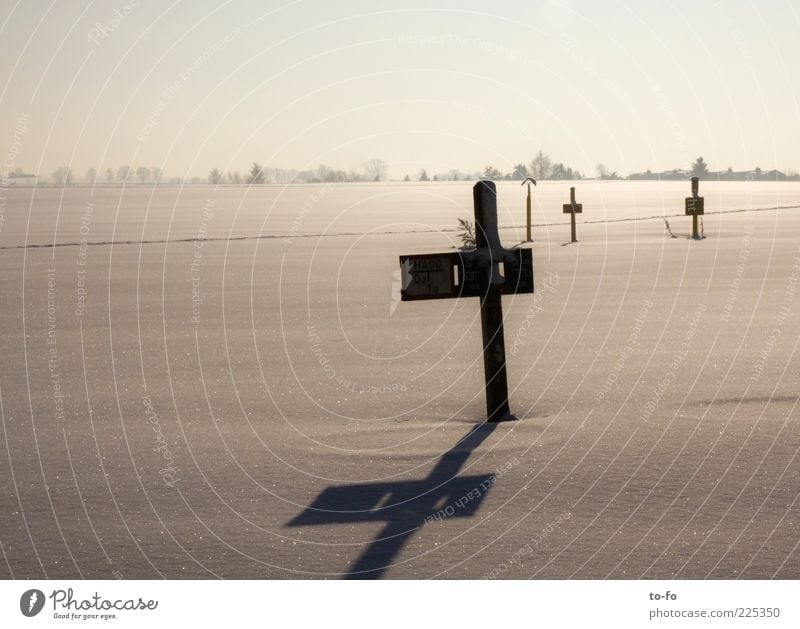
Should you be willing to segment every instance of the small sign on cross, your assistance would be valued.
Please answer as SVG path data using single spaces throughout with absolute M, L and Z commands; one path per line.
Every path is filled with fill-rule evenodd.
M 516 419 L 509 410 L 501 296 L 505 294 L 532 293 L 534 289 L 532 254 L 530 249 L 505 250 L 500 241 L 497 218 L 497 194 L 494 182 L 485 180 L 474 185 L 473 194 L 477 249 L 473 251 L 399 256 L 402 275 L 401 299 L 405 301 L 465 297 L 480 297 L 487 410 L 488 422 L 494 422 Z

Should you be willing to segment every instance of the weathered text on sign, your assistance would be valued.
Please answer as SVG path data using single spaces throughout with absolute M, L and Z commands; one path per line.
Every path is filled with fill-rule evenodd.
M 400 261 L 402 277 L 401 296 L 402 300 L 438 299 L 457 296 L 454 292 L 455 287 L 452 254 L 448 253 L 401 256 Z
M 685 215 L 704 215 L 704 197 L 686 197 L 685 200 Z

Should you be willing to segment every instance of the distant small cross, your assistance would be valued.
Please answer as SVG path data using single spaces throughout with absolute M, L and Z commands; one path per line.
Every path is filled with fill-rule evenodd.
M 698 216 L 704 215 L 704 197 L 699 197 L 699 177 L 692 177 L 691 182 L 691 190 L 692 196 L 685 199 L 685 214 L 692 216 L 693 225 L 692 230 L 692 239 L 701 239 L 698 230 Z
M 576 226 L 575 213 L 582 213 L 582 204 L 575 203 L 575 187 L 570 187 L 570 203 L 562 205 L 563 213 L 569 213 L 571 216 L 571 242 L 577 242 L 576 231 Z

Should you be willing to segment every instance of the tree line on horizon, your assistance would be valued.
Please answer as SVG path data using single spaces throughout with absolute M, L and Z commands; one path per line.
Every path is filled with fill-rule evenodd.
M 217 168 L 212 169 L 206 177 L 165 178 L 162 168 L 141 166 L 134 168 L 128 165 L 119 166 L 116 170 L 107 167 L 102 174 L 95 168 L 90 168 L 82 181 L 89 184 L 108 183 L 170 184 L 253 185 L 263 184 L 379 182 L 387 180 L 388 164 L 380 158 L 371 158 L 364 163 L 361 169 L 352 168 L 346 171 L 321 164 L 317 168 L 301 170 L 266 167 L 255 161 L 247 172 L 227 171 Z M 516 163 L 511 171 L 505 172 L 489 164 L 481 171 L 467 172 L 456 169 L 430 175 L 424 167 L 413 176 L 406 174 L 402 181 L 466 181 L 484 178 L 499 181 L 521 181 L 529 177 L 539 180 L 579 180 L 587 178 L 581 172 L 554 160 L 540 149 L 528 164 Z M 659 172 L 649 170 L 622 177 L 601 163 L 596 164 L 596 180 L 683 180 L 695 175 L 700 178 L 737 181 L 758 180 L 800 181 L 800 175 L 795 171 L 782 172 L 777 170 L 764 171 L 760 168 L 736 172 L 730 167 L 723 171 L 712 172 L 701 155 L 694 161 L 689 169 L 675 169 Z M 70 185 L 77 182 L 70 167 L 63 166 L 52 172 L 51 179 L 55 185 Z M 18 168 L 8 174 L 9 178 L 33 177 Z

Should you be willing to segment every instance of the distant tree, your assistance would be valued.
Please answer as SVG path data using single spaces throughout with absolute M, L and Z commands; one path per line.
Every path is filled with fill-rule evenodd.
M 111 168 L 107 168 L 105 174 L 105 178 L 106 182 L 110 183 L 113 182 L 114 178 L 114 174 Z
M 550 179 L 552 174 L 552 161 L 548 155 L 544 154 L 542 150 L 539 150 L 535 157 L 531 161 L 528 172 L 530 176 L 536 179 Z
M 611 171 L 603 164 L 598 162 L 596 166 L 597 173 L 599 179 L 604 180 L 617 180 L 622 178 L 618 175 L 616 171 Z
M 94 168 L 89 168 L 86 175 L 86 181 L 91 184 L 95 183 L 97 179 L 97 170 Z
M 432 180 L 435 182 L 435 181 L 439 181 L 439 179 L 438 175 L 434 175 Z
M 235 171 L 236 172 L 229 172 L 227 175 L 229 183 L 234 184 L 242 184 L 242 178 L 239 172 Z
M 219 169 L 215 168 L 211 170 L 208 176 L 208 180 L 209 184 L 216 185 L 221 184 L 224 180 L 224 175 Z
M 408 182 L 411 181 L 410 176 L 407 174 L 406 174 L 403 180 L 404 182 Z
M 154 182 L 157 183 L 160 181 L 163 175 L 163 170 L 159 167 L 155 166 L 150 168 L 151 176 Z
M 420 181 L 429 181 L 430 179 L 425 169 L 421 169 L 418 179 Z
M 693 176 L 702 177 L 706 177 L 709 173 L 708 166 L 702 156 L 697 158 L 693 164 L 691 171 Z
M 70 168 L 66 166 L 62 166 L 55 170 L 52 174 L 53 181 L 58 185 L 70 185 L 72 182 L 73 176 L 72 172 Z
M 256 162 L 254 162 L 246 178 L 246 183 L 251 184 L 261 184 L 265 183 L 266 179 L 263 170 L 262 166 Z
M 378 158 L 371 158 L 364 163 L 364 167 L 368 181 L 382 181 L 386 179 L 388 168 L 386 162 Z
M 511 180 L 523 180 L 528 177 L 528 169 L 525 165 L 520 163 L 515 165 L 512 173 L 511 174 Z
M 551 171 L 551 178 L 557 180 L 563 180 L 570 179 L 571 169 L 566 168 L 563 164 L 559 162 L 554 164 Z
M 492 166 L 488 166 L 484 168 L 483 177 L 486 179 L 492 180 L 503 179 L 503 173 L 498 169 Z
M 150 168 L 142 166 L 136 169 L 136 174 L 142 184 L 150 177 Z
M 127 165 L 123 165 L 118 168 L 117 173 L 117 179 L 125 183 L 130 179 L 132 172 L 131 167 Z

